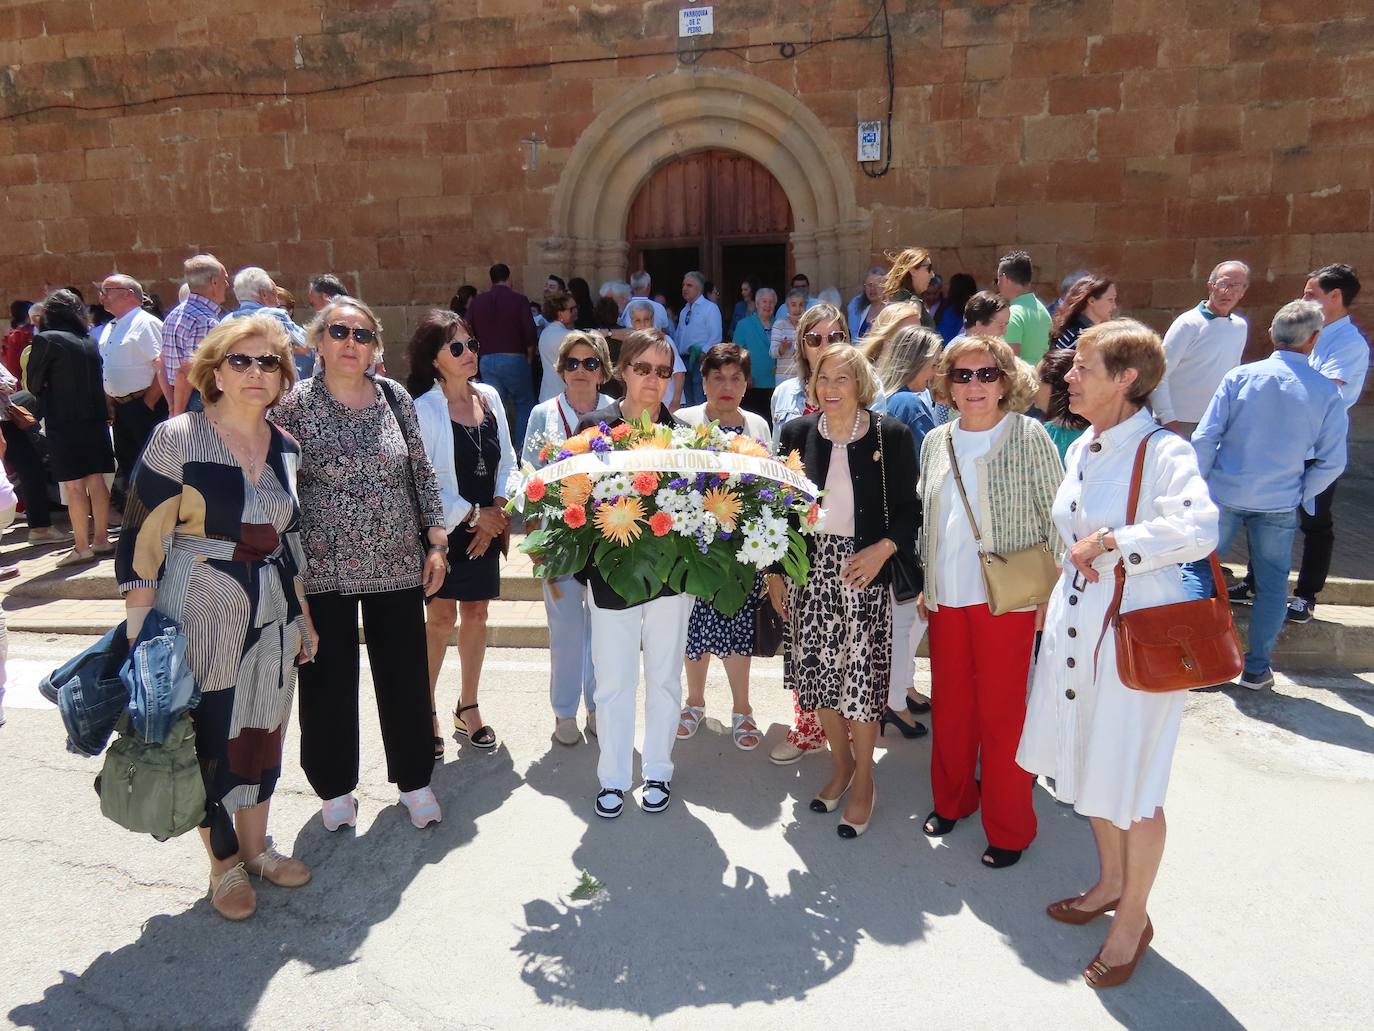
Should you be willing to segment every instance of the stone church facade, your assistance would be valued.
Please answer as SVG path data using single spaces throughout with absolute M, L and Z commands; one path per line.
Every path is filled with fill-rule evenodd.
M 260 264 L 301 295 L 308 274 L 333 270 L 370 302 L 403 315 L 448 299 L 461 282 L 484 287 L 490 262 L 510 263 L 518 286 L 537 295 L 547 273 L 622 279 L 651 249 L 631 232 L 636 199 L 661 169 L 703 151 L 742 155 L 765 169 L 786 201 L 785 265 L 849 296 L 884 250 L 925 245 L 941 272 L 967 271 L 988 286 L 998 253 L 1018 247 L 1032 253 L 1046 300 L 1066 272 L 1089 267 L 1117 278 L 1122 309 L 1158 326 L 1201 297 L 1201 282 L 1218 259 L 1240 256 L 1256 271 L 1246 308 L 1259 328 L 1315 265 L 1342 260 L 1374 273 L 1374 13 L 1363 0 L 825 0 L 743 0 L 715 5 L 712 36 L 679 39 L 679 3 L 563 0 L 246 0 L 214 6 L 195 0 L 51 0 L 8 3 L 0 12 L 0 284 L 6 299 L 36 296 L 45 283 L 87 285 L 117 267 L 169 298 L 183 257 L 208 249 L 232 268 Z M 857 162 L 856 126 L 879 121 L 891 159 Z M 705 208 L 728 244 L 740 208 Z

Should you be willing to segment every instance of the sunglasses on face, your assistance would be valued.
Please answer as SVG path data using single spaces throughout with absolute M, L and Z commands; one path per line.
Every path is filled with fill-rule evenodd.
M 343 341 L 351 337 L 353 341 L 361 345 L 370 346 L 376 342 L 376 334 L 374 330 L 366 328 L 351 328 L 342 324 L 329 324 L 327 331 L 329 336 L 336 340 Z
M 480 349 L 480 342 L 475 338 L 470 338 L 465 341 L 457 340 L 450 341 L 447 346 L 452 356 L 456 358 L 461 356 L 465 348 L 473 354 L 479 353 Z
M 659 379 L 667 381 L 671 378 L 674 370 L 671 366 L 655 365 L 645 362 L 634 362 L 629 367 L 631 371 L 640 376 L 656 375 Z M 587 359 L 592 362 L 597 359 Z
M 601 369 L 602 363 L 600 358 L 593 356 L 585 358 L 565 358 L 562 365 L 562 371 L 571 372 L 583 368 L 590 372 L 596 372 Z M 648 366 L 646 365 L 643 375 L 648 373 Z
M 948 375 L 951 383 L 967 384 L 973 381 L 975 377 L 980 383 L 989 384 L 999 381 L 1004 376 L 1004 371 L 999 366 L 992 366 L 975 369 L 959 368 L 951 369 Z
M 806 345 L 814 347 L 819 346 L 823 343 L 836 344 L 848 342 L 849 338 L 847 332 L 841 329 L 831 330 L 827 336 L 823 337 L 820 333 L 812 331 L 803 335 L 803 340 Z
M 246 372 L 254 362 L 265 373 L 279 372 L 281 367 L 281 359 L 278 355 L 272 354 L 253 356 L 240 353 L 230 353 L 225 355 L 224 362 L 231 368 L 240 373 Z

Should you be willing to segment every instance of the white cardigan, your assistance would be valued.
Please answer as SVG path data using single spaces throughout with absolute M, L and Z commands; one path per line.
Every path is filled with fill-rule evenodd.
M 437 479 L 443 508 L 446 529 L 450 534 L 467 518 L 472 509 L 472 503 L 462 497 L 459 491 L 455 465 L 452 421 L 449 414 L 447 399 L 438 383 L 414 401 L 423 442 Z M 509 496 L 509 482 L 516 470 L 516 462 L 509 427 L 500 397 L 494 387 L 474 382 L 471 386 L 479 392 L 497 422 L 501 456 L 494 481 L 497 496 Z
M 756 413 L 741 408 L 747 434 L 767 446 L 773 438 L 767 422 Z M 710 421 L 705 414 L 705 404 L 680 409 L 674 413 L 677 418 L 691 426 L 705 425 Z

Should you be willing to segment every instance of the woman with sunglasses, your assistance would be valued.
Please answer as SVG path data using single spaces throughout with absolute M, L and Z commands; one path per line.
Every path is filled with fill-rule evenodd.
M 208 804 L 200 833 L 210 859 L 210 905 L 224 918 L 241 921 L 255 913 L 257 901 L 249 873 L 286 888 L 306 884 L 312 873 L 300 860 L 283 856 L 268 844 L 267 826 L 271 797 L 280 775 L 283 739 L 290 713 L 298 663 L 310 663 L 316 642 L 301 576 L 300 510 L 294 493 L 300 446 L 265 419 L 265 412 L 294 381 L 290 342 L 279 321 L 268 316 L 254 315 L 220 324 L 203 339 L 185 372 L 206 403 L 204 411 L 188 412 L 156 426 L 132 472 L 115 568 L 126 606 L 128 636 L 132 644 L 152 607 L 179 623 L 187 642 L 186 657 L 201 696 L 191 715 Z
M 662 812 L 668 807 L 673 766 L 671 756 L 682 698 L 681 676 L 692 596 L 675 594 L 666 587 L 655 598 L 630 607 L 602 578 L 592 560 L 578 576 L 589 587 L 591 644 L 596 677 L 595 700 L 600 757 L 598 763 L 599 792 L 594 803 L 597 816 L 610 819 L 620 816 L 632 780 L 634 744 L 641 651 L 646 686 L 644 731 L 640 751 L 644 782 L 640 805 L 648 813 Z M 623 343 L 615 374 L 624 386 L 624 397 L 580 419 L 577 432 L 604 423 L 611 428 L 646 415 L 660 426 L 682 426 L 662 401 L 674 370 L 673 348 L 659 330 L 634 331 Z
M 934 319 L 928 307 L 920 298 L 929 288 L 934 277 L 933 262 L 929 250 L 919 247 L 909 247 L 894 255 L 890 255 L 891 265 L 883 284 L 883 296 L 885 301 L 909 301 L 921 305 L 921 324 L 929 328 L 935 329 Z
M 1057 552 L 1059 544 L 1051 509 L 1064 472 L 1056 449 L 1040 422 L 1024 415 L 1038 387 L 1034 374 L 1001 339 L 964 337 L 948 346 L 937 363 L 933 392 L 948 399 L 958 418 L 927 433 L 920 457 L 920 495 L 925 515 L 921 551 L 926 586 L 917 600 L 919 617 L 928 621 L 932 675 L 932 785 L 935 803 L 923 826 L 925 835 L 938 838 L 980 809 L 988 844 L 981 861 L 990 869 L 1014 865 L 1036 835 L 1031 776 L 1016 765 L 1015 756 L 1026 712 L 1027 683 L 1035 635 L 1044 618 L 1044 605 L 994 615 L 989 607 L 981 566 L 981 553 L 1006 554 L 1045 544 Z
M 794 418 L 819 412 L 819 408 L 807 395 L 816 357 L 830 345 L 850 343 L 846 321 L 837 307 L 821 302 L 806 310 L 797 324 L 797 375 L 779 383 L 774 391 L 772 401 L 774 446 L 781 458 L 787 455 L 778 447 L 783 427 Z M 804 755 L 824 749 L 825 734 L 813 711 L 804 711 L 796 701 L 796 692 L 794 687 L 794 722 L 785 738 L 770 751 L 770 760 L 777 765 L 788 765 L 799 761 Z M 788 669 L 790 646 L 784 642 L 784 680 L 790 687 L 794 683 Z
M 300 485 L 306 558 L 305 584 L 313 616 L 325 642 L 316 659 L 302 674 L 300 689 L 301 762 L 308 780 L 321 800 L 322 821 L 327 831 L 356 824 L 359 769 L 359 646 L 357 630 L 360 607 L 373 677 L 388 774 L 417 829 L 440 820 L 442 813 L 430 785 L 434 766 L 423 597 L 436 592 L 444 582 L 448 546 L 444 510 L 410 397 L 398 383 L 368 374 L 382 347 L 380 322 L 364 302 L 342 295 L 326 303 L 306 333 L 323 370 L 285 395 L 273 410 L 272 419 L 301 443 Z
M 477 382 L 479 347 L 463 317 L 443 309 L 431 309 L 420 321 L 408 347 L 410 373 L 406 385 L 413 396 L 426 451 L 436 474 L 448 538 L 448 571 L 442 586 L 428 599 L 426 626 L 431 707 L 435 714 L 434 759 L 443 759 L 444 745 L 438 731 L 435 691 L 449 641 L 456 624 L 461 678 L 460 699 L 454 711 L 455 732 L 486 751 L 498 746 L 495 731 L 481 721 L 477 695 L 485 651 L 489 602 L 500 595 L 499 559 L 508 542 L 509 517 L 505 514 L 506 484 L 515 468 L 515 457 L 503 406 L 496 388 Z
M 596 683 L 591 651 L 589 610 L 586 587 L 571 575 L 543 582 L 543 597 L 550 635 L 549 699 L 555 715 L 554 739 L 569 747 L 583 740 L 577 722 L 579 698 L 586 704 L 586 732 L 593 737 L 597 734 L 594 697 Z M 614 402 L 612 397 L 600 393 L 600 387 L 609 380 L 611 365 L 606 340 L 598 334 L 573 330 L 562 338 L 555 363 L 564 384 L 563 392 L 533 408 L 521 458 L 537 469 L 545 464 L 540 455 L 546 445 L 559 444 L 571 436 L 583 417 Z M 527 532 L 536 528 L 532 520 L 526 520 Z

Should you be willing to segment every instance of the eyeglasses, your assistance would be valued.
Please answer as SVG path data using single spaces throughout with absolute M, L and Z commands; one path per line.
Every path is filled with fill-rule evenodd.
M 968 384 L 976 377 L 980 383 L 989 384 L 999 381 L 1004 375 L 1004 371 L 999 366 L 989 366 L 976 369 L 959 368 L 951 369 L 947 375 L 951 383 Z
M 374 330 L 366 328 L 351 328 L 342 324 L 335 323 L 328 326 L 327 331 L 329 336 L 336 340 L 342 341 L 346 340 L 351 336 L 353 341 L 361 345 L 371 345 L 375 343 L 377 338 Z
M 264 373 L 280 372 L 282 361 L 278 355 L 272 354 L 253 356 L 240 353 L 227 353 L 223 362 L 239 373 L 245 372 L 255 363 Z
M 813 331 L 808 332 L 803 335 L 803 340 L 806 345 L 814 347 L 819 346 L 823 343 L 836 344 L 848 342 L 849 338 L 848 333 L 840 328 L 832 331 L 824 338 L 820 333 Z
M 661 380 L 669 380 L 672 376 L 674 371 L 671 366 L 655 365 L 645 362 L 634 362 L 629 367 L 631 371 L 640 376 L 656 375 Z M 597 359 L 587 359 L 592 362 Z
M 456 358 L 461 356 L 465 347 L 470 352 L 474 354 L 478 354 L 480 350 L 480 342 L 475 338 L 470 338 L 465 341 L 457 340 L 450 341 L 447 346 L 452 356 Z
M 1242 289 L 1246 285 L 1242 282 L 1222 279 L 1214 281 L 1210 284 L 1213 288 L 1219 291 L 1226 292 Z
M 602 360 L 594 355 L 583 359 L 573 358 L 565 358 L 562 364 L 562 371 L 569 372 L 584 368 L 589 372 L 596 372 L 602 368 Z M 648 367 L 646 363 L 642 374 L 648 375 Z

